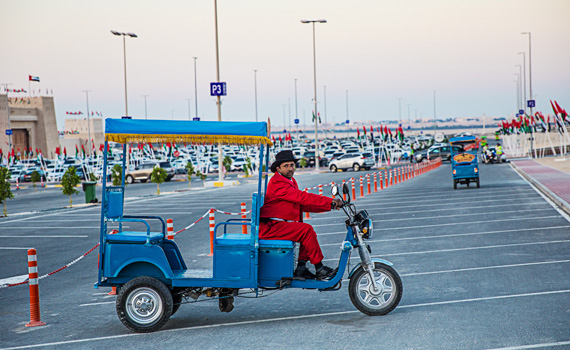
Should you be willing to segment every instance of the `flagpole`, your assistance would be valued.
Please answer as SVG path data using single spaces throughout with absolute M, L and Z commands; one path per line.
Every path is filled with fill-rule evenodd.
M 87 113 L 88 131 L 88 139 L 87 143 L 88 145 L 91 139 L 90 124 L 90 115 L 88 97 L 88 93 L 92 91 L 90 90 L 83 90 L 84 93 L 85 91 L 86 97 Z

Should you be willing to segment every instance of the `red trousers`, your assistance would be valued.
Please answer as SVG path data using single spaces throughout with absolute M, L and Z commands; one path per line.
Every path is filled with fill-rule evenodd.
M 312 226 L 306 223 L 298 222 L 268 221 L 270 222 L 260 222 L 260 229 L 259 238 L 269 240 L 288 240 L 300 243 L 299 256 L 299 260 L 310 261 L 313 265 L 323 261 L 323 255 L 317 239 L 317 235 Z

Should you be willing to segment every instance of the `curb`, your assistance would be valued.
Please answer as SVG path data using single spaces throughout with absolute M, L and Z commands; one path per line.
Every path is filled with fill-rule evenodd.
M 533 178 L 533 177 L 529 175 L 516 165 L 510 161 L 510 166 L 518 173 L 538 189 L 551 200 L 561 209 L 565 212 L 570 215 L 570 204 L 558 196 L 545 186 L 541 183 Z

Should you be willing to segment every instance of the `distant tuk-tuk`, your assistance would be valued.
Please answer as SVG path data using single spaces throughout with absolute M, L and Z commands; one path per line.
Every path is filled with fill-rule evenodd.
M 451 160 L 454 189 L 457 189 L 457 183 L 466 184 L 468 188 L 470 183 L 474 181 L 479 189 L 480 185 L 479 174 L 478 153 L 479 145 L 481 140 L 473 136 L 466 136 L 462 137 L 450 138 L 451 150 Z M 460 151 L 457 151 L 457 148 L 452 146 L 461 146 Z

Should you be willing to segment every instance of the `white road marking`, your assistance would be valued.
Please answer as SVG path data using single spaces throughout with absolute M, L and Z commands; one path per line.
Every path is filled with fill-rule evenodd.
M 499 233 L 530 231 L 548 230 L 570 228 L 570 224 L 565 226 L 543 227 L 537 228 L 517 229 L 494 231 L 477 232 L 471 233 L 451 234 L 441 235 L 419 236 L 411 237 L 397 238 L 374 240 L 367 240 L 366 243 L 390 242 L 410 240 L 425 239 L 434 239 L 452 237 L 456 237 L 478 235 L 483 235 Z M 339 234 L 346 234 L 346 230 L 342 232 L 331 233 L 323 234 L 318 234 L 318 236 L 324 235 Z M 320 246 L 335 246 L 339 243 L 330 243 L 328 244 L 320 244 Z
M 115 301 L 110 301 L 106 302 L 102 302 L 92 303 L 81 304 L 79 305 L 80 307 L 89 306 L 99 305 L 110 304 L 114 304 L 117 302 Z
M 397 230 L 408 229 L 435 227 L 445 226 L 458 225 L 475 224 L 479 224 L 482 222 L 480 221 L 465 222 L 451 223 L 445 223 L 430 225 L 424 225 L 404 227 L 384 228 L 374 228 L 374 231 Z M 557 218 L 560 216 L 546 216 L 542 217 L 529 217 L 505 219 L 505 218 L 494 220 L 485 220 L 486 223 L 493 222 L 518 221 L 527 220 L 549 219 L 553 218 Z M 337 223 L 325 224 L 315 225 L 311 225 L 314 227 L 331 226 L 343 224 L 340 222 Z
M 26 275 L 22 275 L 5 278 L 4 279 L 0 279 L 0 285 L 11 284 L 23 282 L 27 280 L 29 276 L 28 274 L 24 274 Z
M 320 317 L 325 317 L 352 314 L 357 314 L 361 311 L 353 310 L 345 311 L 315 314 L 293 316 L 255 320 L 236 322 L 230 322 L 218 324 L 195 326 L 159 331 L 161 333 L 175 333 L 203 329 L 240 326 L 245 325 L 253 325 L 271 322 L 290 321 Z M 501 296 L 465 299 L 404 305 L 398 306 L 397 309 L 424 307 L 454 304 L 476 302 L 492 300 L 542 296 L 570 293 L 570 290 L 557 290 L 551 291 L 531 293 L 505 295 Z M 15 347 L 5 348 L 1 350 L 10 350 L 41 347 L 63 345 L 74 344 L 131 337 L 138 336 L 148 336 L 148 334 L 132 333 L 120 335 L 97 337 L 81 339 L 28 345 Z
M 559 260 L 557 261 L 550 261 L 529 263 L 525 263 L 504 265 L 500 265 L 480 267 L 469 268 L 446 270 L 438 271 L 422 272 L 416 273 L 400 274 L 401 277 L 417 276 L 437 274 L 450 273 L 459 272 L 474 271 L 483 270 L 504 268 L 517 267 L 530 266 L 539 265 L 552 264 L 569 263 L 570 260 Z
M 89 236 L 85 235 L 52 235 L 40 236 L 16 235 L 3 235 L 5 236 L 0 236 L 0 238 L 86 238 Z
M 454 202 L 439 201 L 439 203 L 422 205 L 420 201 L 416 201 L 414 205 L 394 206 L 391 205 L 387 206 L 382 206 L 383 203 L 376 201 L 378 202 L 367 204 L 363 204 L 359 202 L 353 202 L 358 207 L 366 207 L 364 208 L 372 207 L 378 209 L 389 209 L 412 208 L 432 207 L 441 206 L 453 206 L 464 205 L 468 201 L 463 199 L 462 201 Z M 491 199 L 493 200 L 478 200 L 477 203 L 502 202 L 512 202 L 512 199 L 507 199 L 497 200 Z
M 99 226 L 56 226 L 52 227 L 48 226 L 18 226 L 16 227 L 0 227 L 3 229 L 22 230 L 30 229 L 55 230 L 77 229 L 98 229 L 101 227 Z
M 482 215 L 482 216 L 497 215 L 502 215 L 510 213 L 532 212 L 541 211 L 552 210 L 552 208 L 546 208 L 542 209 L 528 209 L 522 210 L 502 211 L 498 211 L 482 213 L 470 213 L 462 214 L 444 215 L 428 217 L 406 217 L 394 219 L 384 219 L 378 221 L 382 222 L 398 221 L 419 220 L 432 219 L 447 218 Z M 373 217 L 377 214 L 369 214 Z M 446 210 L 449 211 L 449 209 Z
M 516 350 L 535 349 L 549 347 L 559 346 L 570 345 L 570 341 L 560 341 L 562 342 L 541 343 L 537 344 L 525 345 L 516 346 L 504 347 L 500 348 L 486 349 L 487 350 Z
M 0 250 L 28 250 L 34 248 L 32 247 L 0 247 Z
M 426 199 L 426 196 L 408 196 L 404 195 L 399 197 L 401 198 L 396 197 L 392 200 L 387 200 L 383 198 L 380 199 L 376 198 L 358 197 L 356 201 L 371 201 L 371 200 L 382 203 L 382 204 L 391 202 L 402 203 L 404 204 L 407 203 L 428 202 L 441 202 L 443 199 L 437 199 L 439 196 L 445 200 L 449 200 L 450 196 L 446 194 L 444 195 L 429 195 L 429 199 Z M 479 202 L 479 199 L 485 199 L 491 197 L 494 199 L 501 198 L 507 198 L 504 200 L 508 200 L 514 197 L 521 196 L 528 197 L 528 194 L 522 193 L 521 194 L 515 193 L 516 194 L 500 195 L 496 195 L 492 194 L 488 196 L 471 196 L 467 198 L 460 197 L 463 203 L 468 202 L 472 202 L 474 201 Z M 402 200 L 403 197 L 406 200 Z
M 496 245 L 484 246 L 474 247 L 458 248 L 435 250 L 421 251 L 409 252 L 395 253 L 391 253 L 379 255 L 372 255 L 372 257 L 378 257 L 395 256 L 408 255 L 425 254 L 447 252 L 451 252 L 472 250 L 487 249 L 499 248 L 508 247 L 522 246 L 537 245 L 541 245 L 561 243 L 569 243 L 570 240 L 557 240 L 553 241 L 543 241 L 539 242 L 519 243 Z

